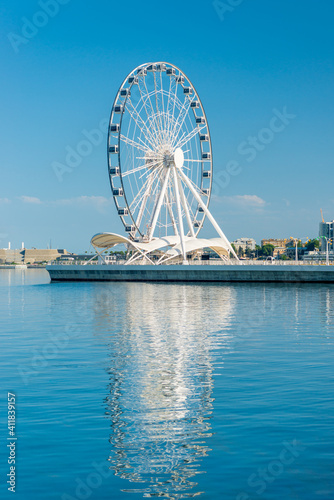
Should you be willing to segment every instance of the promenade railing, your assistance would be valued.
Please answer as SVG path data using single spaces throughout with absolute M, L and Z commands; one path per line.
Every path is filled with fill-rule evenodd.
M 234 259 L 229 260 L 213 259 L 208 260 L 189 260 L 189 265 L 194 265 L 199 266 L 208 265 L 213 266 L 217 265 L 222 266 L 222 265 L 243 266 L 305 266 L 313 266 L 326 265 L 326 262 L 322 260 L 294 261 L 275 260 L 271 261 L 261 260 L 240 260 L 238 261 Z M 119 260 L 107 263 L 107 264 L 96 261 L 92 261 L 87 264 L 87 261 L 83 260 L 76 260 L 72 261 L 53 261 L 48 264 L 51 265 L 61 265 L 66 266 L 73 265 L 106 265 L 110 266 L 125 265 L 127 261 L 125 260 Z M 137 260 L 129 265 L 153 265 L 146 260 Z M 177 263 L 168 262 L 168 265 L 182 265 L 181 261 Z M 329 265 L 334 265 L 334 262 L 329 262 Z

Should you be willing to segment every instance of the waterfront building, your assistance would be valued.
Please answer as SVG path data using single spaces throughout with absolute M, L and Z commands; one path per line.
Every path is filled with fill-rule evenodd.
M 242 237 L 243 238 L 239 238 L 232 242 L 238 252 L 239 248 L 240 248 L 244 251 L 248 248 L 251 250 L 255 250 L 256 242 L 254 239 L 250 238 Z
M 334 220 L 330 222 L 320 222 L 319 227 L 320 249 L 322 252 L 326 252 L 326 239 L 330 240 L 328 246 L 328 250 L 333 252 L 334 250 Z
M 276 257 L 285 253 L 286 251 L 286 245 L 287 239 L 280 239 L 271 238 L 267 239 L 262 239 L 261 242 L 261 246 L 267 245 L 268 244 L 272 245 L 276 248 L 274 248 L 273 256 Z
M 9 244 L 8 248 L 0 249 L 0 264 L 9 264 L 13 263 L 18 264 L 31 264 L 43 262 L 48 262 L 55 259 L 60 256 L 69 253 L 64 249 L 35 249 L 37 248 L 28 249 L 24 248 L 22 244 L 22 249 L 11 249 Z

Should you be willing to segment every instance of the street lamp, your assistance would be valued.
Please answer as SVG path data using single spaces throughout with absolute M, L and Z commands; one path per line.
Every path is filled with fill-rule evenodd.
M 295 261 L 298 262 L 298 247 L 297 247 L 299 239 L 297 238 L 295 238 L 291 236 L 290 239 L 294 240 L 295 244 Z
M 301 241 L 306 239 L 307 241 L 308 239 L 308 237 L 299 238 L 295 238 L 291 236 L 290 235 L 290 239 L 293 240 L 294 240 L 295 244 L 295 261 L 298 262 L 298 241 Z
M 329 265 L 329 243 L 333 241 L 331 238 L 327 238 L 326 236 L 320 236 L 326 240 L 326 265 Z

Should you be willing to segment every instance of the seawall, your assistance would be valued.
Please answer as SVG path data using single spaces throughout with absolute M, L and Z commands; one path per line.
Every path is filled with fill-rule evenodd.
M 302 282 L 325 283 L 334 283 L 334 266 L 314 265 L 205 265 L 163 265 L 159 266 L 145 265 L 51 265 L 46 267 L 52 282 L 71 281 L 123 281 L 146 282 Z

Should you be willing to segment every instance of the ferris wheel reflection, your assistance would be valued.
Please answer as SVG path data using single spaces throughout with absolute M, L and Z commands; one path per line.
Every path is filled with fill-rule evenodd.
M 196 476 L 205 472 L 205 458 L 210 450 L 210 440 L 212 436 L 211 421 L 213 410 L 213 369 L 214 357 L 226 344 L 234 300 L 233 289 L 219 286 L 127 284 L 122 327 L 110 340 L 109 392 L 106 398 L 106 413 L 111 421 L 111 431 L 110 442 L 112 446 L 109 461 L 113 473 L 137 485 L 125 486 L 123 492 L 142 492 L 144 497 L 163 496 L 169 498 L 181 498 L 197 496 L 201 493 L 197 487 Z M 108 293 L 103 299 L 104 308 L 108 308 Z

